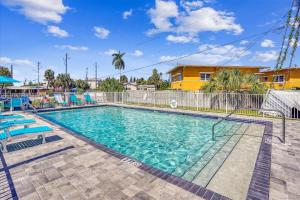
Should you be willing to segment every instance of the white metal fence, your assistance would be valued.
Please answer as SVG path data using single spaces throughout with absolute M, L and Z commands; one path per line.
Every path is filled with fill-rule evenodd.
M 206 93 L 200 92 L 178 91 L 126 91 L 124 92 L 90 92 L 91 96 L 96 99 L 98 103 L 121 103 L 125 104 L 146 106 L 153 107 L 165 107 L 170 108 L 172 104 L 175 108 L 173 109 L 184 109 L 198 111 L 216 112 L 229 113 L 239 107 L 239 110 L 235 113 L 239 114 L 259 116 L 266 114 L 273 114 L 271 113 L 264 113 L 259 110 L 263 108 L 268 109 L 274 109 L 282 111 L 288 119 L 289 118 L 300 119 L 300 97 L 299 92 L 291 92 L 286 95 L 286 93 L 282 94 L 281 93 L 277 94 L 270 95 L 270 91 L 266 94 L 253 94 L 231 93 Z M 32 101 L 41 99 L 42 95 L 29 95 L 29 97 Z M 11 94 L 4 97 L 8 98 L 13 97 L 19 97 L 23 95 L 19 94 Z M 296 102 L 292 107 L 288 102 L 287 98 Z M 82 94 L 77 94 L 78 97 L 83 99 Z M 62 97 L 69 96 L 62 93 Z M 2 99 L 4 96 L 1 95 Z M 276 95 L 276 98 L 273 97 Z
M 264 101 L 265 95 L 259 94 L 250 94 L 228 93 L 209 93 L 178 91 L 158 91 L 154 92 L 148 91 L 128 91 L 124 92 L 101 92 L 93 93 L 94 96 L 99 103 L 118 103 L 139 105 L 153 107 L 171 107 L 171 103 L 177 109 L 185 109 L 189 110 L 202 111 L 221 112 L 228 113 L 232 111 L 239 107 L 238 114 L 253 115 L 263 115 L 257 110 L 261 109 L 262 105 Z

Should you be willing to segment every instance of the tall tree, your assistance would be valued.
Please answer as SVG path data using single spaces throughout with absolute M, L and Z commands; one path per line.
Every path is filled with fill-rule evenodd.
M 120 83 L 124 84 L 122 83 L 128 83 L 128 79 L 126 75 L 122 75 L 120 78 Z
M 120 77 L 119 81 L 121 82 L 121 71 L 125 69 L 125 63 L 123 59 L 123 57 L 125 54 L 126 53 L 121 53 L 119 50 L 118 53 L 116 53 L 112 54 L 113 58 L 112 64 L 116 67 L 114 68 L 120 71 Z
M 212 77 L 210 81 L 202 88 L 205 92 L 240 92 L 247 91 L 251 93 L 264 93 L 266 90 L 266 86 L 262 83 L 260 81 L 258 77 L 252 74 L 248 74 L 244 73 L 237 69 L 233 69 L 235 70 L 222 70 L 217 72 L 215 77 Z
M 58 76 L 56 78 L 54 83 L 55 87 L 59 87 L 65 90 L 69 90 L 74 87 L 75 87 L 75 83 L 73 79 L 72 80 L 69 74 L 58 74 Z
M 153 85 L 158 86 L 161 80 L 160 78 L 160 74 L 159 74 L 157 69 L 153 69 L 152 74 L 148 79 L 148 84 L 152 84 Z
M 90 87 L 91 86 L 87 83 L 88 82 L 80 79 L 79 79 L 75 81 L 76 88 L 79 89 L 80 89 L 84 91 L 88 90 Z
M 108 78 L 104 80 L 103 80 L 100 85 L 99 87 L 100 91 L 109 92 L 120 92 L 124 90 L 124 88 L 122 84 L 117 80 L 114 78 Z
M 4 67 L 0 67 L 0 75 L 3 76 L 9 76 L 10 78 L 11 75 L 10 70 L 8 68 Z M 13 85 L 14 84 L 1 84 L 1 88 L 2 88 Z
M 46 81 L 47 81 L 47 90 L 49 86 L 52 87 L 54 86 L 55 74 L 53 70 L 49 69 L 48 68 L 45 72 L 44 76 Z

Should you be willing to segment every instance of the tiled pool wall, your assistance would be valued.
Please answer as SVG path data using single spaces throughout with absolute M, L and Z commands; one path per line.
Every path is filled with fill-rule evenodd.
M 271 160 L 272 143 L 273 123 L 269 121 L 257 120 L 252 119 L 234 118 L 231 117 L 227 119 L 231 121 L 264 125 L 265 127 L 260 147 L 257 157 L 254 170 L 252 176 L 247 195 L 247 199 L 269 199 L 270 180 Z M 37 114 L 37 117 L 53 125 L 60 126 L 61 129 L 77 138 L 82 140 L 95 147 L 125 162 L 130 163 L 143 170 L 153 175 L 199 196 L 205 199 L 229 199 L 229 198 L 212 191 L 176 176 L 172 175 L 143 163 L 126 155 L 119 153 L 101 144 L 96 143 L 77 132 L 68 128 L 62 124 L 55 122 L 49 118 Z M 75 107 L 41 110 L 37 112 L 46 112 L 89 108 L 96 107 L 111 106 L 150 111 L 154 112 L 171 113 L 175 114 L 214 119 L 222 118 L 220 116 L 216 116 L 203 114 L 193 113 L 181 111 L 173 111 L 154 108 L 125 106 L 123 105 L 118 105 L 102 104 L 104 105 L 99 105 L 84 107 Z

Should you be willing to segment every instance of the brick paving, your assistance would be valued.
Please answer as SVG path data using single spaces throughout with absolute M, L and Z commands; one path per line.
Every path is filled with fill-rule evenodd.
M 58 135 L 64 139 L 33 147 L 4 154 L 4 156 L 7 166 L 13 166 L 9 170 L 17 194 L 20 199 L 101 199 L 168 199 L 201 199 L 200 197 L 177 186 L 167 182 L 148 173 L 127 162 L 125 162 L 75 137 L 55 126 L 55 131 L 49 135 Z M 300 199 L 300 121 L 288 121 L 287 122 L 287 128 L 286 145 L 281 144 L 278 139 L 273 137 L 272 142 L 272 156 L 270 186 L 270 191 L 269 195 L 270 199 Z M 8 192 L 9 184 L 5 178 L 5 172 L 0 170 L 0 177 L 1 185 L 0 194 L 3 194 L 0 199 L 9 199 L 13 196 Z M 273 136 L 280 136 L 280 132 L 281 124 L 279 120 L 272 120 L 274 125 L 273 132 Z M 37 119 L 39 124 L 52 126 L 45 122 Z M 23 164 L 22 161 L 31 161 Z

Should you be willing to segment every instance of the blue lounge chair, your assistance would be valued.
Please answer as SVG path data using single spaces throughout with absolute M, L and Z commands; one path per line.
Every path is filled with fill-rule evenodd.
M 17 129 L 9 131 L 10 126 L 6 125 L 8 126 L 1 127 L 0 129 L 5 130 L 0 133 L 0 137 L 1 151 L 3 152 L 7 152 L 7 143 L 11 141 L 11 139 L 20 136 L 25 136 L 23 135 L 30 136 L 38 136 L 38 138 L 42 137 L 42 143 L 45 143 L 45 133 L 53 131 L 53 129 L 47 126 L 42 126 L 29 128 L 25 128 Z
M 74 105 L 81 105 L 84 103 L 82 101 L 78 99 L 76 95 L 72 94 L 70 94 L 70 103 Z
M 66 106 L 69 104 L 63 100 L 61 94 L 54 94 L 55 101 L 60 105 L 62 106 Z
M 86 93 L 85 95 L 84 93 L 85 102 L 88 104 L 96 104 L 97 102 L 97 101 L 91 98 L 90 94 Z
M 0 122 L 0 127 L 9 125 L 10 126 L 21 125 L 28 126 L 26 125 L 34 123 L 37 121 L 33 119 L 25 119 L 23 120 L 15 120 Z
M 0 122 L 1 120 L 12 119 L 19 119 L 24 118 L 24 116 L 16 114 L 3 114 L 5 115 L 0 115 Z

